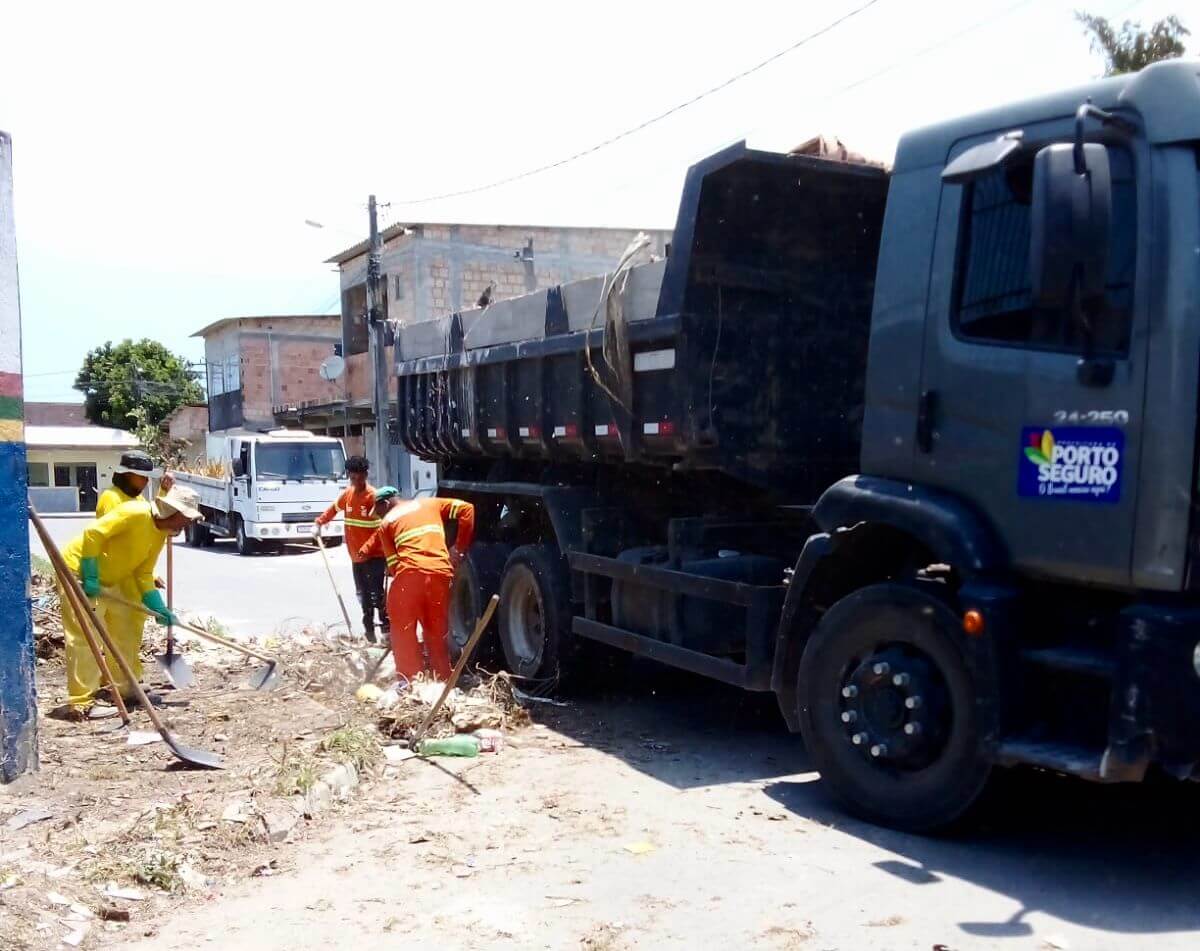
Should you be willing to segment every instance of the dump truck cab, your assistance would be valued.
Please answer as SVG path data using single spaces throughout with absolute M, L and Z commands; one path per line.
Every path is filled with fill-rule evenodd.
M 1088 87 L 915 132 L 900 141 L 893 173 L 878 270 L 868 375 L 861 471 L 951 493 L 972 505 L 994 529 L 1013 570 L 1032 576 L 1125 589 L 1172 592 L 1187 590 L 1194 501 L 1196 416 L 1200 351 L 1200 186 L 1200 85 L 1196 63 L 1171 62 Z M 1069 256 L 1053 266 L 1080 269 L 1102 254 L 1106 262 L 1100 298 L 1089 315 L 1074 291 L 1034 290 L 1031 256 L 1031 222 L 1046 213 L 1035 167 L 1043 149 L 1073 150 L 1077 136 L 1105 153 L 1107 221 L 1090 234 L 1059 232 L 1042 257 Z M 946 172 L 973 149 L 992 149 L 999 140 L 1013 144 L 1003 157 L 958 177 Z M 1078 114 L 1088 104 L 1112 117 Z

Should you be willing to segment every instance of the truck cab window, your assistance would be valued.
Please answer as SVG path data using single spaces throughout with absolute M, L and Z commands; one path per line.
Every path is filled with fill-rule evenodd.
M 957 334 L 967 339 L 1040 349 L 1081 352 L 1084 344 L 1081 327 L 1069 311 L 1036 308 L 1032 305 L 1029 260 L 1032 157 L 1027 161 L 1019 162 L 984 176 L 964 187 L 963 219 L 959 246 L 956 299 L 951 321 Z M 1098 352 L 1124 355 L 1128 350 L 1132 310 L 1136 244 L 1136 199 L 1132 157 L 1126 149 L 1109 148 L 1113 195 L 1110 229 L 1110 254 L 1105 303 L 1094 328 L 1094 343 Z

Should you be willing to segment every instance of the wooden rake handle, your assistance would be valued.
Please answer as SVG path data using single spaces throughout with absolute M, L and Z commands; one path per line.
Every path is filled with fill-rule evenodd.
M 236 642 L 211 633 L 202 628 L 186 622 L 180 621 L 178 625 L 199 637 L 206 639 L 243 654 L 270 664 L 277 664 L 279 660 L 246 647 Z M 157 613 L 142 604 L 133 602 L 110 591 L 106 590 L 102 592 L 102 597 L 131 609 L 139 611 L 150 617 L 157 618 Z

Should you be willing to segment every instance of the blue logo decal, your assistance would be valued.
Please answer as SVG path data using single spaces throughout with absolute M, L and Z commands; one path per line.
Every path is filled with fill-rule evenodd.
M 1022 431 L 1018 486 L 1019 496 L 1114 504 L 1120 501 L 1121 468 L 1124 446 L 1124 434 L 1119 428 L 1105 427 L 1025 427 Z

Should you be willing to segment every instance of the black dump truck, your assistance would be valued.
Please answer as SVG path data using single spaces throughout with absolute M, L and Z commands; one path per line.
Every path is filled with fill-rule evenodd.
M 1200 776 L 1200 523 L 1196 507 L 1200 307 L 1200 65 L 1179 61 L 904 136 L 892 169 L 732 146 L 689 169 L 666 260 L 624 263 L 612 273 L 398 330 L 398 403 L 392 438 L 440 467 L 440 491 L 475 503 L 479 538 L 454 581 L 453 629 L 468 631 L 486 595 L 500 591 L 497 638 L 512 672 L 545 683 L 600 670 L 596 642 L 753 691 L 773 691 L 789 728 L 800 733 L 828 788 L 856 813 L 883 824 L 928 831 L 961 819 L 998 768 L 1025 764 L 1101 782 L 1139 781 L 1152 772 L 1189 780 Z

